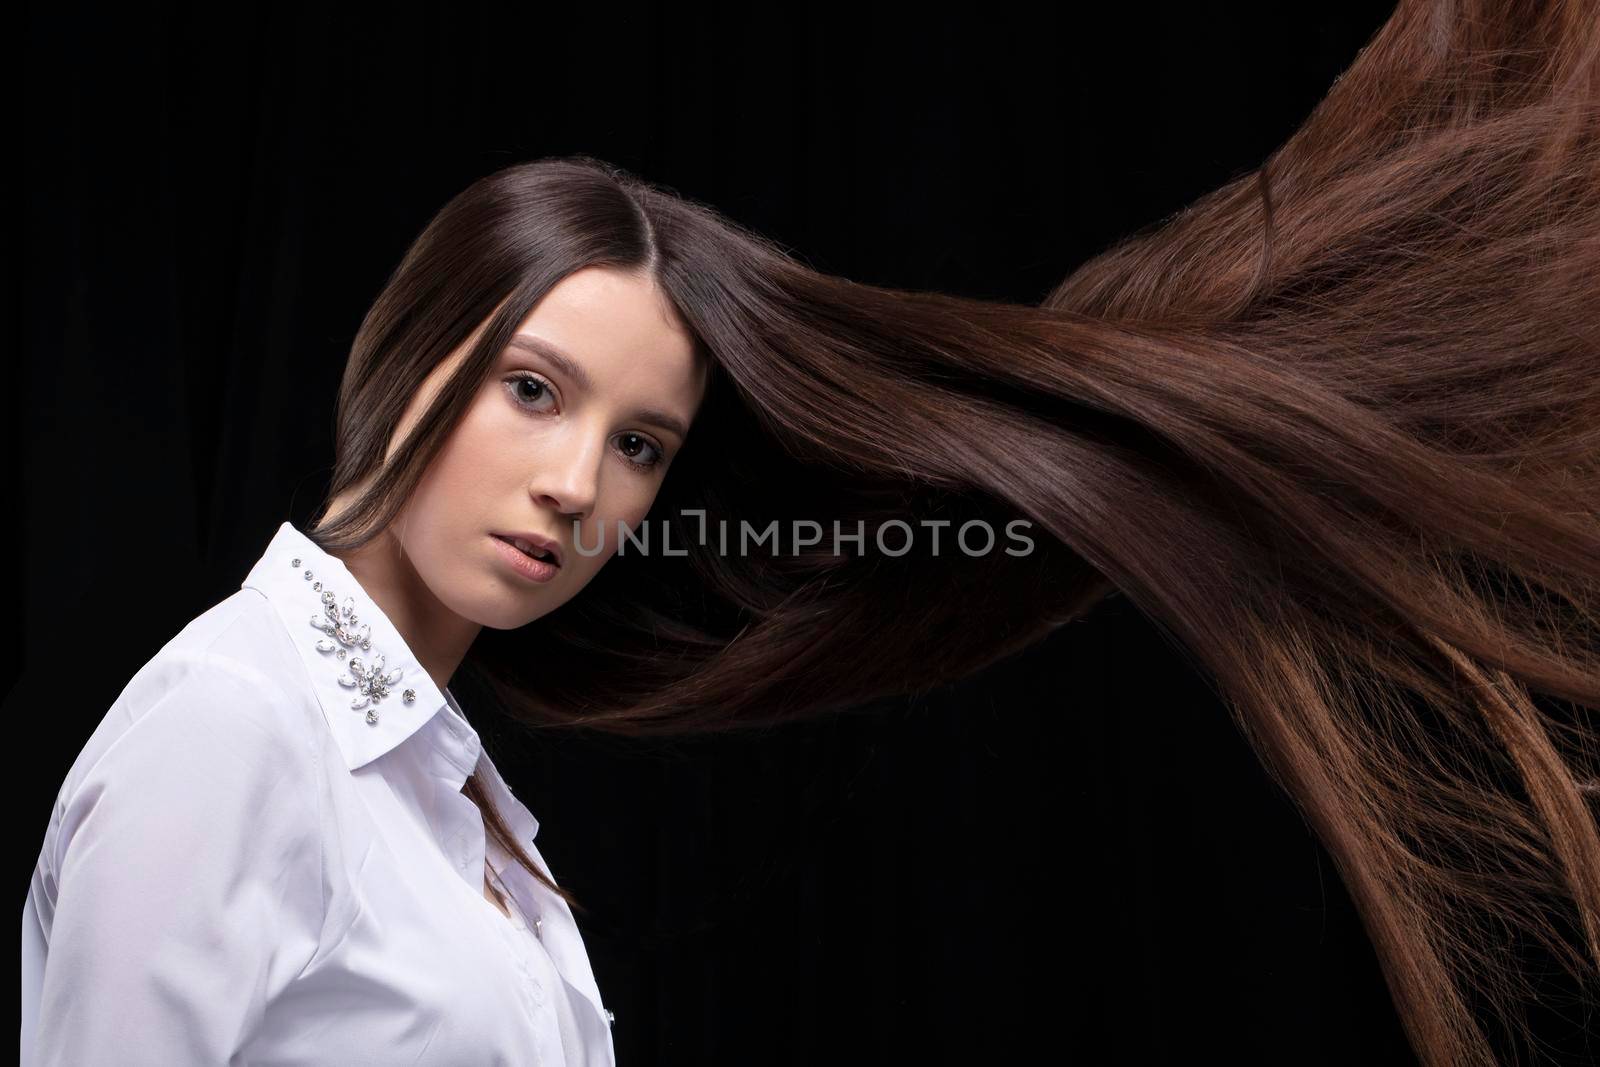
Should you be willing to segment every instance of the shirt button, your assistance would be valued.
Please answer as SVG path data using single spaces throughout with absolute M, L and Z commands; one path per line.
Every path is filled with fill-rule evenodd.
M 534 924 L 533 929 L 535 937 L 542 940 L 542 919 L 536 917 L 534 920 Z
M 608 1026 L 609 1027 L 613 1026 L 615 1017 L 613 1012 L 609 1009 L 603 1009 L 607 1020 Z

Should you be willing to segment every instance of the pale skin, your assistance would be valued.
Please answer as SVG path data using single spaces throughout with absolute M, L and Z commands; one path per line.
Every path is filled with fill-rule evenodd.
M 498 363 L 393 523 L 359 550 L 333 550 L 397 629 L 437 685 L 443 690 L 482 627 L 513 630 L 537 619 L 578 594 L 616 550 L 618 523 L 633 529 L 644 519 L 704 397 L 707 368 L 695 358 L 693 338 L 652 278 L 607 267 L 588 267 L 572 273 L 552 287 L 517 328 L 516 335 L 551 344 L 571 359 L 588 383 L 547 356 L 514 342 L 498 355 Z M 560 544 L 562 564 L 548 582 L 535 584 L 506 565 L 491 534 L 509 531 L 542 533 Z M 387 455 L 393 454 L 482 331 L 483 325 L 433 370 L 412 399 L 389 442 Z M 322 522 L 344 511 L 365 486 L 337 495 Z M 483 895 L 504 912 L 485 875 Z

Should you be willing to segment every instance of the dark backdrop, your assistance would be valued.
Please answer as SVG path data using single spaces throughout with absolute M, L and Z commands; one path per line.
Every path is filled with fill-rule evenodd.
M 1117 14 L 1035 4 L 948 20 L 919 11 L 801 9 L 754 17 L 744 7 L 449 4 L 376 8 L 161 6 L 134 11 L 34 3 L 26 32 L 20 344 L 8 372 L 11 444 L 20 450 L 20 542 L 9 555 L 25 637 L 12 645 L 5 718 L 23 732 L 13 898 L 19 908 L 55 793 L 75 754 L 130 675 L 190 618 L 234 591 L 280 521 L 307 522 L 330 473 L 332 408 L 342 363 L 363 311 L 426 218 L 473 178 L 515 161 L 582 150 L 619 163 L 777 237 L 816 268 L 867 281 L 1034 303 L 1084 258 L 1259 162 L 1294 129 L 1388 13 L 1390 5 L 1127 5 Z M 541 820 L 539 843 L 557 876 L 593 909 L 583 927 L 622 1063 L 957 1062 L 1179 1063 L 1214 1054 L 1229 1063 L 1411 1063 L 1365 934 L 1327 856 L 1233 730 L 1205 680 L 1119 597 L 1029 654 L 914 707 L 901 703 L 764 737 L 645 746 L 582 738 L 519 742 L 480 712 L 476 720 L 508 778 Z

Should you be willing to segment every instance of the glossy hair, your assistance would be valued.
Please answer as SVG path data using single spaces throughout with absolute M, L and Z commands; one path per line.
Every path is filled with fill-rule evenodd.
M 326 548 L 353 548 L 392 520 L 519 324 L 553 283 L 585 265 L 644 271 L 658 281 L 714 367 L 705 402 L 646 522 L 668 521 L 685 556 L 617 554 L 570 603 L 518 631 L 483 630 L 463 665 L 528 727 L 571 726 L 637 736 L 752 728 L 853 708 L 883 695 L 920 695 L 1022 650 L 1116 591 L 1128 597 L 1215 683 L 1238 727 L 1329 851 L 1359 910 L 1413 1048 L 1428 1065 L 1495 1063 L 1495 1047 L 1534 1039 L 1523 1012 L 1536 994 L 1527 953 L 1540 950 L 1591 992 L 1600 973 L 1600 735 L 1593 718 L 1600 694 L 1600 13 L 1594 0 L 1512 3 L 1404 0 L 1300 129 L 1259 167 L 1078 267 L 1037 307 L 877 287 L 819 273 L 713 210 L 588 156 L 523 163 L 480 179 L 445 206 L 413 244 L 360 327 L 340 391 L 332 496 L 372 478 L 356 506 L 309 534 Z M 698 509 L 709 526 L 802 518 L 868 535 L 887 522 L 1029 520 L 1036 545 L 1028 555 L 874 551 L 724 554 L 698 540 Z M 407 403 L 429 371 L 487 318 L 481 339 L 387 467 L 383 451 Z M 540 876 L 470 780 L 490 831 Z

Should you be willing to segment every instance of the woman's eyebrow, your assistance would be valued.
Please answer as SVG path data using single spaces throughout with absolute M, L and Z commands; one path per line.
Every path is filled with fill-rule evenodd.
M 586 370 L 558 347 L 544 338 L 519 333 L 512 338 L 508 346 L 542 357 L 575 381 L 585 390 L 593 390 L 593 382 Z M 656 409 L 642 409 L 635 412 L 633 417 L 675 434 L 682 439 L 687 437 L 688 429 L 683 420 L 667 412 Z

